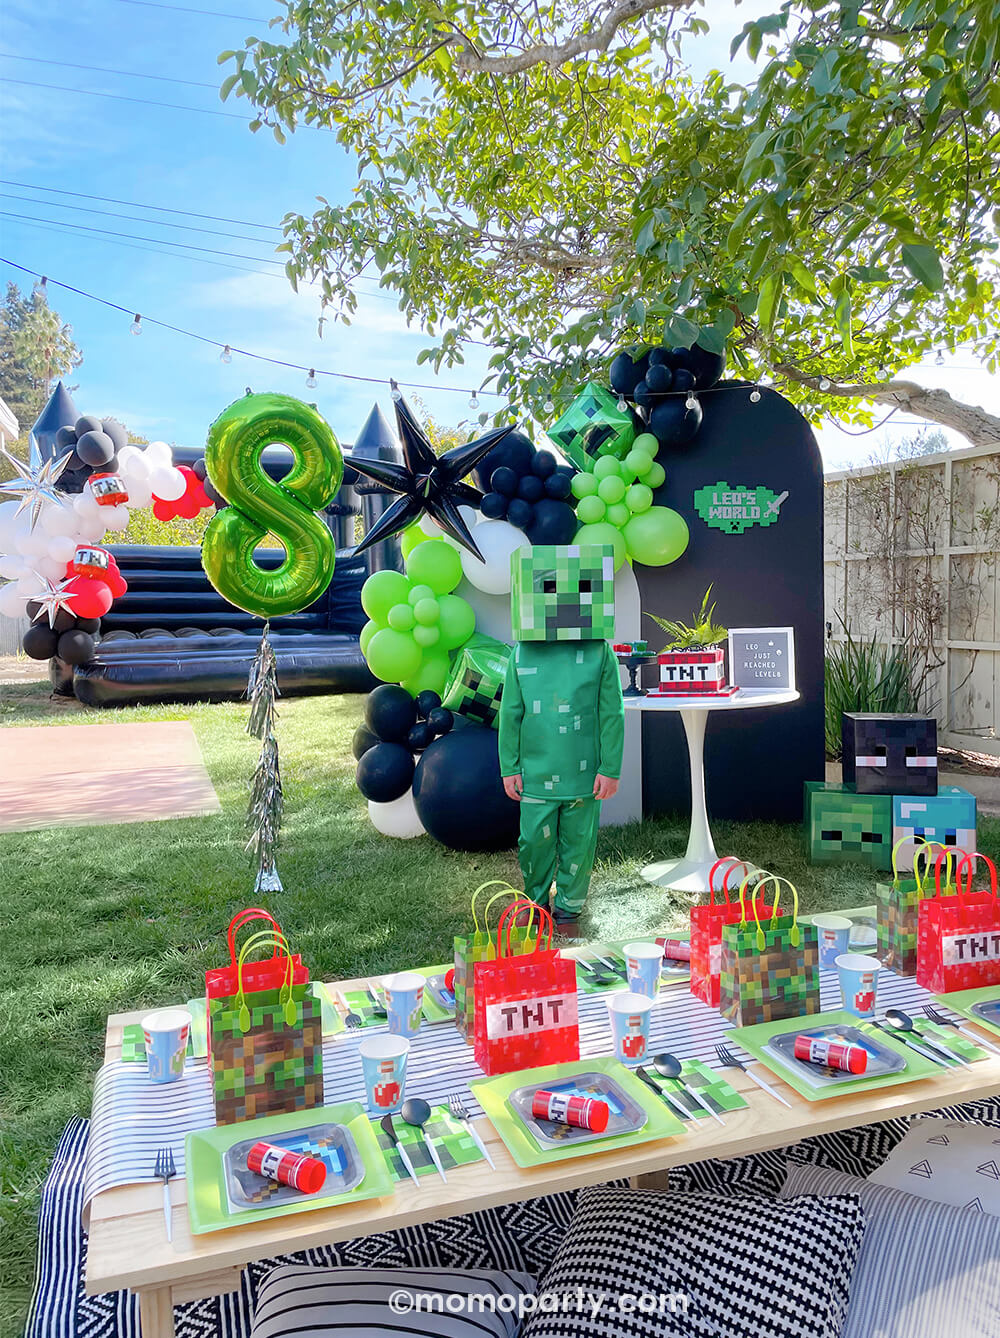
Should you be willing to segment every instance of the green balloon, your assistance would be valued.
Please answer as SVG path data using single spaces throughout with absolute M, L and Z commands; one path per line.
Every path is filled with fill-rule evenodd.
M 408 602 L 414 607 L 425 599 L 436 600 L 436 595 L 432 588 L 426 584 L 419 584 L 412 587 L 408 596 Z
M 202 565 L 213 587 L 233 605 L 262 618 L 296 613 L 312 603 L 329 587 L 336 563 L 332 534 L 318 514 L 337 494 L 343 475 L 343 460 L 336 437 L 315 407 L 280 393 L 249 394 L 227 407 L 209 428 L 205 457 L 208 480 L 230 504 L 212 517 L 202 541 Z M 271 442 L 286 445 L 294 457 L 292 468 L 279 484 L 264 471 L 261 454 Z M 284 547 L 284 557 L 277 568 L 265 570 L 256 564 L 253 553 L 270 532 Z
M 413 549 L 419 544 L 427 541 L 431 537 L 426 534 L 418 523 L 414 522 L 400 533 L 400 545 L 403 558 L 408 558 Z
M 632 517 L 625 527 L 623 533 L 629 556 L 632 560 L 648 566 L 666 565 L 675 561 L 682 555 L 688 546 L 689 534 L 687 524 L 679 513 L 669 508 L 655 506 Z M 578 534 L 576 542 L 580 542 Z
M 574 475 L 571 482 L 571 489 L 574 497 L 579 499 L 596 494 L 598 489 L 599 481 L 591 472 L 581 471 Z
M 413 628 L 412 634 L 416 644 L 425 649 L 438 643 L 440 639 L 440 629 L 436 626 L 422 625 L 418 625 Z
M 623 532 L 608 522 L 583 525 L 577 532 L 573 540 L 574 545 L 608 545 L 614 549 L 614 570 L 618 570 L 626 560 L 627 552 Z
M 606 516 L 608 523 L 619 529 L 623 528 L 630 518 L 632 513 L 627 505 L 623 502 L 619 502 L 608 506 Z
M 472 607 L 464 598 L 448 593 L 439 599 L 441 644 L 444 650 L 453 650 L 464 644 L 475 630 L 475 613 Z
M 643 452 L 633 449 L 626 456 L 622 463 L 626 470 L 633 478 L 642 477 L 647 473 L 653 462 L 653 457 Z
M 653 505 L 653 493 L 652 488 L 643 483 L 635 483 L 626 491 L 625 502 L 631 513 L 637 514 L 646 511 Z
M 447 654 L 441 653 L 426 654 L 419 668 L 401 684 L 409 692 L 415 697 L 422 691 L 432 691 L 442 695 L 449 676 L 450 664 Z
M 651 433 L 646 432 L 636 436 L 632 444 L 632 450 L 642 452 L 649 455 L 651 458 L 655 458 L 660 448 L 658 439 Z
M 665 482 L 666 476 L 666 472 L 663 466 L 659 462 L 654 462 L 649 470 L 643 477 L 642 481 L 648 485 L 651 489 L 655 489 L 661 486 Z
M 413 607 L 413 613 L 417 622 L 428 627 L 435 625 L 440 620 L 441 612 L 437 598 L 422 598 Z
M 583 497 L 579 502 L 577 508 L 577 515 L 580 522 L 584 524 L 591 524 L 598 523 L 604 520 L 606 513 L 606 504 L 598 495 Z
M 605 479 L 611 477 L 620 476 L 620 464 L 617 458 L 611 455 L 606 455 L 600 457 L 595 463 L 593 469 L 594 476 L 599 480 Z
M 406 563 L 407 573 L 414 583 L 429 585 L 435 594 L 442 595 L 452 592 L 462 577 L 461 559 L 457 550 L 442 540 L 431 540 L 413 549 Z
M 626 485 L 620 474 L 606 477 L 600 481 L 598 492 L 599 497 L 607 504 L 612 505 L 621 502 L 626 492 Z
M 384 628 L 377 631 L 368 644 L 366 658 L 370 669 L 375 676 L 385 682 L 401 682 L 417 672 L 422 661 L 422 651 L 410 634 L 390 628 Z
M 367 648 L 372 638 L 379 629 L 378 625 L 373 619 L 365 624 L 361 631 L 359 639 L 360 643 L 360 648 L 363 656 L 367 656 Z
M 387 569 L 373 573 L 364 583 L 361 594 L 362 607 L 369 617 L 383 626 L 387 625 L 390 610 L 395 606 L 408 600 L 410 589 L 410 583 L 402 573 Z
M 412 630 L 416 621 L 414 611 L 408 603 L 398 603 L 389 611 L 388 620 L 389 626 L 400 632 L 406 632 Z

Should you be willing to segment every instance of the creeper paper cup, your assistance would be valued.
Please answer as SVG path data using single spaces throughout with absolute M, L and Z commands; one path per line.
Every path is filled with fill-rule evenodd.
M 411 1042 L 406 1037 L 384 1033 L 363 1038 L 359 1046 L 369 1109 L 372 1114 L 377 1116 L 398 1112 L 403 1104 L 407 1061 Z
M 412 972 L 402 972 L 385 979 L 383 983 L 388 1019 L 388 1029 L 390 1034 L 407 1037 L 414 1037 L 419 1030 L 422 1018 L 422 1006 L 425 983 L 424 977 Z
M 661 945 L 638 942 L 624 945 L 623 952 L 626 964 L 628 989 L 633 993 L 654 998 L 658 995 L 663 957 L 663 950 Z
M 874 1016 L 878 975 L 883 965 L 877 958 L 850 953 L 838 955 L 835 964 L 838 972 L 844 1008 L 859 1018 Z
M 834 914 L 821 914 L 813 916 L 813 922 L 818 934 L 819 966 L 824 969 L 835 969 L 836 957 L 848 953 L 850 936 L 853 926 L 852 922 L 845 917 Z
M 142 1019 L 141 1024 L 144 1037 L 147 1060 L 148 1075 L 151 1082 L 161 1084 L 176 1081 L 183 1075 L 184 1064 L 192 1020 L 190 1012 L 181 1008 L 172 1008 L 151 1013 Z
M 614 1045 L 614 1055 L 622 1064 L 633 1068 L 643 1063 L 648 1052 L 650 1016 L 653 1000 L 648 996 L 630 992 L 611 996 L 607 999 Z

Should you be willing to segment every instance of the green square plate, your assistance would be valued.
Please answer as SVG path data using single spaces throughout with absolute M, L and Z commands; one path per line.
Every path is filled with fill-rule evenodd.
M 684 1123 L 627 1068 L 612 1057 L 597 1056 L 566 1063 L 525 1070 L 472 1081 L 469 1086 L 518 1165 L 527 1168 L 666 1138 L 684 1132 Z M 647 1115 L 647 1120 L 641 1129 L 631 1133 L 594 1139 L 564 1147 L 543 1150 L 510 1105 L 507 1098 L 519 1088 L 537 1082 L 540 1086 L 549 1081 L 564 1081 L 578 1074 L 597 1071 L 610 1076 Z
M 206 1011 L 206 1000 L 204 996 L 191 1000 L 181 1005 L 191 1013 L 192 1024 L 188 1042 L 187 1058 L 203 1059 L 207 1057 L 208 1049 Z M 146 1063 L 145 1044 L 141 1024 L 133 1023 L 123 1027 L 121 1060 L 125 1063 Z
M 361 1028 L 371 1028 L 388 1025 L 386 1018 L 374 1012 L 370 997 L 364 989 L 345 991 L 341 988 L 331 987 L 347 1012 L 352 1012 L 361 1019 Z M 424 1019 L 430 1024 L 435 1024 L 448 1021 L 454 1021 L 454 1012 L 449 1012 L 433 998 L 429 990 L 424 989 L 422 1009 Z M 426 979 L 429 975 L 444 974 L 449 968 L 448 966 L 413 968 L 417 973 Z M 371 977 L 377 992 L 381 992 L 381 977 Z
M 577 961 L 577 979 L 579 991 L 585 995 L 612 993 L 627 989 L 627 980 L 621 977 L 607 985 L 597 984 L 585 968 L 585 964 L 591 964 L 603 970 L 594 958 L 597 953 L 618 965 L 624 966 L 624 945 L 631 942 L 652 943 L 658 937 L 689 939 L 690 930 L 666 930 L 660 935 L 642 935 L 615 942 L 594 941 L 561 950 L 564 957 L 571 957 Z M 690 981 L 690 964 L 684 961 L 669 969 L 665 964 L 661 974 L 660 989 L 679 983 L 686 984 Z
M 986 1031 L 1000 1037 L 1000 1026 L 986 1020 L 972 1011 L 974 1005 L 996 1000 L 1000 1000 L 1000 984 L 935 995 L 935 1002 L 942 1004 L 945 1008 L 961 1015 Z
M 356 1101 L 221 1126 L 216 1126 L 186 1134 L 185 1154 L 189 1217 L 192 1234 L 199 1234 L 355 1201 L 390 1195 L 394 1192 L 394 1182 L 363 1106 Z M 347 1193 L 305 1196 L 299 1201 L 235 1212 L 229 1206 L 225 1180 L 224 1156 L 229 1148 L 253 1135 L 263 1139 L 324 1123 L 344 1124 L 351 1133 L 365 1172 L 360 1183 Z
M 943 1072 L 943 1068 L 877 1028 L 871 1028 L 871 1036 L 904 1058 L 907 1067 L 898 1072 L 870 1078 L 862 1077 L 837 1083 L 834 1087 L 815 1088 L 806 1083 L 799 1075 L 776 1060 L 765 1048 L 770 1039 L 779 1034 L 837 1024 L 864 1029 L 864 1021 L 843 1009 L 733 1029 L 725 1035 L 735 1041 L 784 1082 L 808 1100 L 817 1100 L 914 1081 Z

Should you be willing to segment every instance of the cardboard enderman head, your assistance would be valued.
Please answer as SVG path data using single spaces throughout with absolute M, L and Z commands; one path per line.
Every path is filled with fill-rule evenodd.
M 516 550 L 512 556 L 511 620 L 514 639 L 520 641 L 572 641 L 608 639 L 614 635 L 614 553 L 611 546 L 569 546 L 540 546 Z

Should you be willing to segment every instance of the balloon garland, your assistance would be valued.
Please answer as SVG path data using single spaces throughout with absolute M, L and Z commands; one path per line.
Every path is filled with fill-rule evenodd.
M 332 580 L 335 562 L 334 536 L 316 513 L 327 505 L 339 490 L 344 470 L 338 441 L 315 407 L 283 394 L 251 393 L 227 407 L 209 429 L 205 460 L 207 475 L 216 491 L 230 504 L 212 519 L 202 542 L 202 564 L 211 583 L 222 596 L 237 607 L 264 618 L 299 612 L 320 596 Z M 293 467 L 280 483 L 273 481 L 263 468 L 260 455 L 270 443 L 280 443 L 292 451 Z M 275 570 L 264 570 L 254 562 L 254 551 L 270 531 L 282 544 L 286 556 Z

